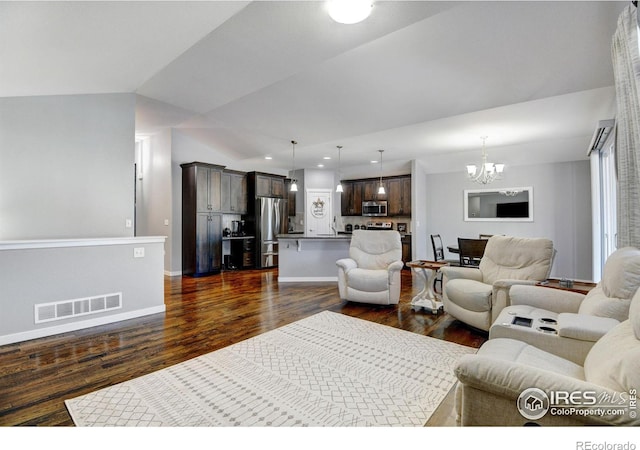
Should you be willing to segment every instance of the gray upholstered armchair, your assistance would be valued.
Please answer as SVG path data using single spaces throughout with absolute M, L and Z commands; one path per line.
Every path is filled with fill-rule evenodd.
M 349 253 L 349 258 L 340 259 L 336 263 L 338 267 L 338 283 L 340 298 L 347 300 L 366 303 L 390 305 L 399 303 L 401 281 L 400 272 L 403 267 L 401 239 L 398 231 L 355 230 L 352 235 Z
M 444 267 L 440 269 L 443 274 L 443 300 L 444 310 L 455 318 L 481 330 L 487 331 L 505 306 L 510 305 L 509 292 L 511 286 L 519 284 L 534 284 L 549 277 L 555 254 L 552 241 L 544 238 L 524 238 L 498 235 L 490 237 L 478 268 L 458 267 Z

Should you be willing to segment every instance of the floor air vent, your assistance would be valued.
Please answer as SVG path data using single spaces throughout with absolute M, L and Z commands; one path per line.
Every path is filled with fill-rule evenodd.
M 39 323 L 65 319 L 80 316 L 118 309 L 122 308 L 122 292 L 97 296 L 49 303 L 35 304 L 35 323 Z

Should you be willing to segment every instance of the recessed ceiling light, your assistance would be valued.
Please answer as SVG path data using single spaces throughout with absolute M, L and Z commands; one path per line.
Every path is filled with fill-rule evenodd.
M 371 160 L 371 162 L 370 160 L 371 164 L 376 164 L 380 161 L 376 160 Z
M 272 160 L 272 157 L 270 156 L 265 156 L 264 159 L 268 160 Z
M 324 164 L 318 164 L 317 167 L 322 168 L 324 167 Z
M 329 160 L 332 158 L 329 156 L 324 156 L 323 159 L 325 160 Z

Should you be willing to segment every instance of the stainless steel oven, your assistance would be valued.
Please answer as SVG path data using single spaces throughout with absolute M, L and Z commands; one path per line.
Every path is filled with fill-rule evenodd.
M 387 216 L 387 201 L 367 201 L 362 203 L 362 216 L 376 217 Z

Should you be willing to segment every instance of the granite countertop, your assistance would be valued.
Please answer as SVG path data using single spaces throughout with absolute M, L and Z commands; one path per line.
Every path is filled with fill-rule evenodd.
M 290 234 L 281 234 L 277 235 L 277 239 L 294 239 L 317 240 L 350 240 L 352 235 L 344 234 L 340 234 L 336 235 L 332 234 L 322 235 L 308 235 L 305 233 L 294 233 Z

